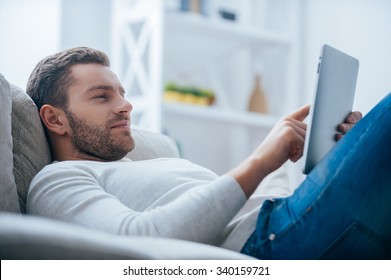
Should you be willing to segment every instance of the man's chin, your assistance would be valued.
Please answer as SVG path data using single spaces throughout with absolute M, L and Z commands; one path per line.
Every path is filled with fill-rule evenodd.
M 124 148 L 124 151 L 125 153 L 122 158 L 126 156 L 126 155 L 134 150 L 135 146 L 135 141 L 133 137 L 131 135 L 129 141 L 127 144 L 126 148 Z
M 109 161 L 117 161 L 122 159 L 125 158 L 130 151 L 123 150 L 121 151 L 122 152 L 118 151 L 115 153 L 111 153 L 111 154 L 104 157 L 104 160 Z
M 131 136 L 130 135 L 131 139 L 130 145 L 128 153 L 134 150 L 134 149 L 136 145 L 134 138 Z

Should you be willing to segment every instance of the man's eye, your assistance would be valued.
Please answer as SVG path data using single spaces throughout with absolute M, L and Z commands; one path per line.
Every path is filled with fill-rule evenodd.
M 104 95 L 98 95 L 93 98 L 97 99 L 104 99 L 107 97 Z

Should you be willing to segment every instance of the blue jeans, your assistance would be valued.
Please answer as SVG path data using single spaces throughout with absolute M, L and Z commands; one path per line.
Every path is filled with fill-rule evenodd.
M 262 259 L 391 259 L 391 94 L 389 94 L 339 141 L 334 147 L 312 171 L 298 188 L 293 195 L 287 198 L 265 202 L 258 217 L 256 229 L 247 241 L 242 250 L 243 253 Z

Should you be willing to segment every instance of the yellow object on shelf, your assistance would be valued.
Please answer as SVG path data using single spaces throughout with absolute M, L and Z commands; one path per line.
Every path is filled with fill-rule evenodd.
M 164 101 L 171 102 L 185 102 L 185 96 L 182 94 L 178 92 L 174 91 L 166 91 L 164 94 Z
M 213 104 L 215 97 L 212 91 L 206 89 L 202 89 L 194 87 L 181 87 L 176 85 L 172 83 L 166 84 L 163 100 L 167 102 L 176 102 L 196 105 L 205 106 L 209 106 Z

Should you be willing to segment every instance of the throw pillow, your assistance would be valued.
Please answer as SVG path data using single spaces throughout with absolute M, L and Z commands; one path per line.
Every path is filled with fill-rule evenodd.
M 48 143 L 44 131 L 43 126 L 39 117 L 38 110 L 35 104 L 29 96 L 21 89 L 15 86 L 11 85 L 12 99 L 12 131 L 13 143 L 14 165 L 14 175 L 18 193 L 21 211 L 25 214 L 26 198 L 27 200 L 28 189 L 32 179 L 43 167 L 51 162 L 51 156 Z

